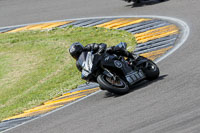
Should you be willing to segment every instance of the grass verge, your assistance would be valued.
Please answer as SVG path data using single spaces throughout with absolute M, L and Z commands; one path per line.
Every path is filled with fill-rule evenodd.
M 127 42 L 129 46 L 128 48 L 130 51 L 134 49 L 135 45 L 135 40 L 132 34 L 124 31 L 116 30 L 112 30 L 101 28 L 90 27 L 86 28 L 80 27 L 73 27 L 71 26 L 61 29 L 56 28 L 56 29 L 48 31 L 26 31 L 14 33 L 4 34 L 0 34 L 0 120 L 20 113 L 24 110 L 29 109 L 38 105 L 42 104 L 43 102 L 63 94 L 65 92 L 75 88 L 79 85 L 86 82 L 80 79 L 80 74 L 75 66 L 75 61 L 69 54 L 68 49 L 71 44 L 75 42 L 80 42 L 84 45 L 91 43 L 100 43 L 102 42 L 107 44 L 110 46 L 118 44 L 120 42 Z

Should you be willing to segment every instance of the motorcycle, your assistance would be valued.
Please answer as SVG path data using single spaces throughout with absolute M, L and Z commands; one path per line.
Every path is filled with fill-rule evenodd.
M 142 56 L 138 56 L 137 59 L 129 58 L 114 54 L 110 54 L 106 52 L 105 52 L 101 54 L 91 51 L 87 52 L 82 52 L 77 61 L 77 63 L 81 66 L 82 72 L 80 77 L 88 82 L 95 82 L 99 84 L 100 89 L 105 90 L 112 93 L 119 94 L 123 94 L 128 93 L 131 88 L 137 83 L 143 80 L 153 80 L 159 77 L 159 73 L 160 73 L 158 66 L 152 61 Z

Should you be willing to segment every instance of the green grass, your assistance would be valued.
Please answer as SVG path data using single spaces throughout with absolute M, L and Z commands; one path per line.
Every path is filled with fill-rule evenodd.
M 135 40 L 132 34 L 124 31 L 116 30 L 110 30 L 108 29 L 91 27 L 87 28 L 75 27 L 70 26 L 63 29 L 56 29 L 49 31 L 28 31 L 13 33 L 8 33 L 0 34 L 0 120 L 20 113 L 24 110 L 29 109 L 57 96 L 61 95 L 65 92 L 75 88 L 79 85 L 86 82 L 80 79 L 80 71 L 79 73 L 75 66 L 75 61 L 69 54 L 68 49 L 71 44 L 75 42 L 80 42 L 84 45 L 91 43 L 100 43 L 102 42 L 108 44 L 109 46 L 114 45 L 120 42 L 127 42 L 129 45 L 128 49 L 133 50 L 135 46 Z

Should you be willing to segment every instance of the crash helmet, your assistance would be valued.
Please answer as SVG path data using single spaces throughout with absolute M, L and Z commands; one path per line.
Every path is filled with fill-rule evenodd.
M 84 47 L 81 43 L 77 42 L 75 43 L 74 43 L 70 46 L 69 51 L 70 55 L 75 59 L 77 60 L 82 52 L 84 48 Z

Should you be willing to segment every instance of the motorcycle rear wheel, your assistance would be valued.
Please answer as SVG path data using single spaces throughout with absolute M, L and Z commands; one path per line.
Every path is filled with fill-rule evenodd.
M 153 80 L 158 78 L 160 73 L 158 66 L 152 61 L 150 60 L 148 60 L 145 65 L 146 66 L 142 68 L 143 72 L 145 73 L 147 81 L 148 80 Z
M 129 88 L 126 82 L 120 78 L 116 78 L 118 79 L 115 81 L 112 79 L 108 77 L 105 77 L 107 76 L 101 74 L 101 76 L 100 74 L 97 78 L 97 83 L 98 81 L 99 85 L 102 90 L 107 90 L 109 92 L 121 95 L 129 92 Z

